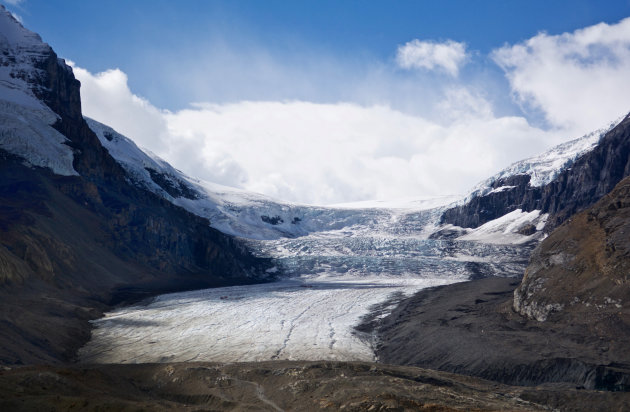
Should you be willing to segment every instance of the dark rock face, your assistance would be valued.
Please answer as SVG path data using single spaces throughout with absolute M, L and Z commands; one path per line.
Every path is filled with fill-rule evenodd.
M 125 171 L 107 152 L 81 116 L 80 84 L 74 77 L 72 71 L 48 46 L 41 44 L 32 62 L 37 75 L 25 78 L 34 94 L 60 116 L 54 127 L 68 138 L 74 153 L 74 168 L 81 176 L 58 176 L 46 169 L 25 167 L 17 157 L 0 151 L 0 311 L 0 363 L 22 363 L 71 360 L 78 347 L 88 339 L 90 327 L 88 322 L 111 304 L 123 300 L 136 299 L 158 293 L 204 287 L 249 283 L 264 280 L 264 270 L 270 266 L 268 262 L 253 257 L 240 242 L 211 228 L 208 220 L 194 215 L 147 191 L 131 185 Z
M 173 176 L 166 176 L 151 168 L 146 168 L 149 173 L 153 181 L 172 197 L 176 198 L 181 197 L 194 200 L 199 198 L 198 193 L 193 188 L 189 187 L 186 183 L 181 181 Z M 108 138 L 107 135 L 104 137 Z
M 630 115 L 605 135 L 595 149 L 576 160 L 571 167 L 565 170 L 549 184 L 541 187 L 531 187 L 529 183 L 530 177 L 526 175 L 518 175 L 495 182 L 491 187 L 513 186 L 515 187 L 474 198 L 466 204 L 447 210 L 441 218 L 442 223 L 449 223 L 457 226 L 474 228 L 517 209 L 521 209 L 525 211 L 540 210 L 551 215 L 545 230 L 550 231 L 572 215 L 590 206 L 615 187 L 617 183 L 630 174 Z
M 273 225 L 277 225 L 281 223 L 284 223 L 284 220 L 279 216 L 275 216 L 271 217 L 266 215 L 261 215 L 261 220 L 266 223 Z M 295 219 L 292 223 L 296 223 Z

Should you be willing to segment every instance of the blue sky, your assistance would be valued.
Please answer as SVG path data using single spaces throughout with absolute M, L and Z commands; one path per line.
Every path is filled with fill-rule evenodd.
M 141 0 L 121 2 L 26 0 L 1 1 L 30 29 L 40 34 L 61 56 L 73 62 L 75 74 L 82 83 L 83 113 L 110 125 L 191 175 L 211 181 L 300 202 L 323 204 L 383 198 L 465 193 L 471 186 L 512 163 L 600 127 L 630 110 L 630 19 L 630 0 L 606 1 L 186 1 Z
M 196 100 L 224 101 L 229 100 L 277 98 L 305 98 L 307 92 L 286 90 L 281 92 L 236 90 L 227 92 L 224 87 L 216 86 L 217 94 L 209 87 L 205 96 L 192 90 L 182 89 L 171 80 L 178 60 L 189 61 L 207 54 L 207 49 L 217 45 L 246 54 L 263 51 L 277 59 L 297 65 L 308 65 L 310 56 L 323 56 L 350 66 L 392 62 L 398 45 L 413 39 L 453 40 L 466 43 L 469 49 L 479 51 L 481 65 L 486 65 L 482 56 L 506 43 L 516 43 L 533 36 L 540 31 L 560 33 L 602 22 L 614 23 L 630 14 L 630 0 L 610 1 L 551 1 L 539 0 L 517 1 L 290 1 L 193 1 L 139 0 L 123 2 L 24 0 L 9 8 L 22 17 L 26 26 L 39 33 L 62 56 L 70 59 L 94 73 L 116 67 L 128 74 L 131 89 L 163 108 L 179 109 Z M 334 100 L 344 96 L 314 94 L 316 100 Z M 168 67 L 160 68 L 161 58 L 175 60 Z M 251 75 L 243 74 L 250 82 Z

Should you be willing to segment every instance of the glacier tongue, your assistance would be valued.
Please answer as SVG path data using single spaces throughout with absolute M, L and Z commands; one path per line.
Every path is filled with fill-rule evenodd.
M 368 215 L 362 223 L 339 230 L 322 231 L 299 237 L 248 241 L 248 245 L 257 255 L 271 257 L 276 266 L 267 271 L 272 275 L 284 275 L 279 281 L 260 285 L 238 286 L 164 295 L 145 305 L 119 309 L 94 322 L 92 340 L 79 352 L 82 362 L 123 363 L 191 361 L 255 361 L 277 359 L 310 360 L 374 360 L 371 337 L 357 333 L 353 328 L 367 315 L 378 318 L 392 309 L 397 300 L 424 288 L 492 275 L 517 276 L 524 270 L 532 245 L 505 245 L 455 240 L 429 239 L 428 234 L 439 216 L 439 210 L 408 212 L 389 220 L 381 217 L 382 210 L 374 209 L 355 212 Z M 505 225 L 499 224 L 499 230 L 506 231 Z

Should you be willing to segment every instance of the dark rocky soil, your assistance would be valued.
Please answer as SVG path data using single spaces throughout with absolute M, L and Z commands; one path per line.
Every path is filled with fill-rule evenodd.
M 592 335 L 582 325 L 550 321 L 539 322 L 520 315 L 512 309 L 513 291 L 519 284 L 519 280 L 507 278 L 489 278 L 424 290 L 400 304 L 376 329 L 379 341 L 376 351 L 380 362 L 416 366 L 476 376 L 513 385 L 535 385 L 565 382 L 576 388 L 627 391 L 630 380 L 630 351 L 609 351 L 617 339 L 616 335 Z
M 391 366 L 365 363 L 309 362 L 274 361 L 261 363 L 223 364 L 200 363 L 79 366 L 68 367 L 34 366 L 0 371 L 0 410 L 24 411 L 85 410 L 111 411 L 126 410 L 158 410 L 309 411 L 313 410 L 382 411 L 494 411 L 589 410 L 621 410 L 630 407 L 630 396 L 560 387 L 542 387 L 534 388 L 512 387 L 469 377 L 411 367 Z

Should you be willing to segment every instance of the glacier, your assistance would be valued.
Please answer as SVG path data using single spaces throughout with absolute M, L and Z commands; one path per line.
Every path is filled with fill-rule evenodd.
M 494 275 L 514 277 L 522 275 L 533 247 L 545 236 L 542 230 L 548 217 L 538 210 L 527 212 L 516 210 L 475 229 L 465 229 L 439 223 L 443 210 L 462 201 L 461 197 L 447 196 L 433 199 L 421 198 L 382 202 L 363 202 L 322 207 L 284 202 L 261 195 L 221 186 L 188 177 L 156 156 L 139 148 L 129 139 L 93 120 L 86 119 L 110 154 L 126 169 L 132 182 L 208 219 L 213 227 L 241 238 L 255 255 L 272 259 L 274 266 L 266 272 L 273 283 L 212 289 L 163 295 L 137 305 L 119 308 L 94 321 L 92 339 L 79 352 L 81 362 L 120 363 L 190 361 L 256 361 L 278 359 L 305 360 L 374 360 L 374 337 L 354 329 L 362 320 L 386 315 L 401 298 L 425 288 Z M 521 173 L 528 170 L 549 177 L 571 164 L 573 157 L 591 148 L 601 135 L 601 131 L 507 169 L 502 175 Z M 454 236 L 434 236 L 444 230 L 453 232 Z
M 428 238 L 442 209 L 408 210 L 375 208 L 354 210 L 353 225 L 336 230 L 321 231 L 294 238 L 250 239 L 246 243 L 259 256 L 271 257 L 275 265 L 269 272 L 282 275 L 277 281 L 265 284 L 228 287 L 163 295 L 142 304 L 120 308 L 93 322 L 92 340 L 79 351 L 80 361 L 90 363 L 124 363 L 198 361 L 257 361 L 278 359 L 299 360 L 374 360 L 373 337 L 356 331 L 354 327 L 367 315 L 383 316 L 402 298 L 424 288 L 457 282 L 488 275 L 517 276 L 524 270 L 533 242 L 510 243 L 436 239 Z M 496 226 L 502 236 L 522 222 L 533 220 L 518 214 Z M 340 221 L 348 221 L 348 210 L 343 209 Z

